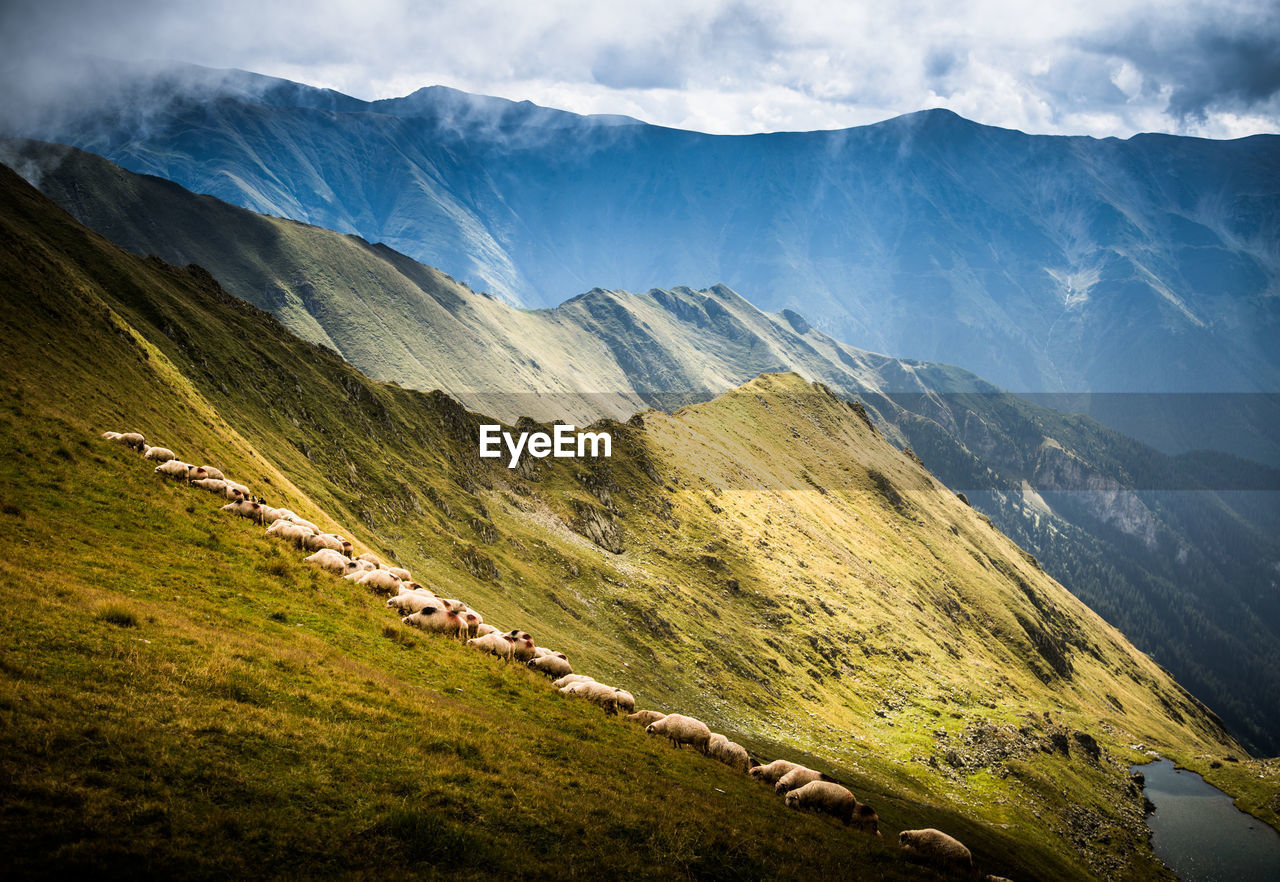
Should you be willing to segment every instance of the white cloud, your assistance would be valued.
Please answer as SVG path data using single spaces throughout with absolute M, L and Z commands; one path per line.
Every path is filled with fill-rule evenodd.
M 1270 1 L 1168 4 L 1157 0 L 1087 0 L 1072 4 L 998 0 L 883 2 L 797 2 L 750 0 L 653 0 L 644 4 L 617 4 L 586 0 L 448 0 L 427 4 L 398 0 L 284 0 L 100 0 L 11 0 L 0 14 L 6 48 L 67 49 L 125 58 L 147 56 L 253 70 L 371 98 L 400 96 L 434 83 L 584 112 L 623 113 L 661 124 L 717 132 L 828 128 L 860 124 L 938 105 L 984 123 L 1037 132 L 1125 136 L 1151 129 L 1219 137 L 1278 130 L 1280 55 L 1267 52 L 1267 40 L 1280 35 Z

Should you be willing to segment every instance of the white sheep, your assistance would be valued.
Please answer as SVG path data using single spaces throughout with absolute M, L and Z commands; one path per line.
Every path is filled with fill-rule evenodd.
M 122 433 L 111 431 L 107 431 L 102 434 L 102 438 L 107 440 L 118 441 L 121 437 Z
M 817 781 L 830 780 L 822 773 L 806 767 L 799 766 L 781 777 L 775 785 L 775 792 L 782 796 L 811 782 Z
M 429 607 L 435 608 L 440 607 L 438 599 L 431 595 L 417 592 L 406 592 L 387 599 L 386 604 L 389 608 L 400 610 L 405 615 L 415 613 Z
M 159 474 L 184 480 L 188 480 L 190 466 L 176 459 L 164 462 L 153 470 Z
M 316 533 L 308 536 L 304 543 L 306 548 L 313 551 L 317 551 L 323 549 L 328 549 L 333 550 L 341 554 L 344 549 L 344 545 L 349 546 L 342 538 L 333 534 Z
M 191 483 L 203 490 L 221 495 L 225 494 L 226 481 L 210 478 L 193 480 Z
M 402 618 L 403 623 L 428 631 L 462 639 L 466 633 L 466 627 L 456 612 L 440 606 L 429 607 Z
M 261 504 L 245 499 L 228 503 L 220 508 L 223 511 L 229 512 L 254 521 L 260 524 L 262 523 L 261 510 Z
M 278 520 L 267 527 L 266 535 L 276 537 L 289 542 L 300 549 L 305 548 L 305 539 L 312 534 L 309 530 L 285 520 Z
M 562 689 L 566 686 L 582 682 L 596 682 L 594 678 L 590 676 L 581 674 L 570 674 L 561 677 L 555 680 L 552 685 L 558 689 Z
M 116 434 L 116 437 L 110 439 L 139 451 L 145 450 L 146 446 L 146 441 L 142 434 L 134 432 Z
M 297 525 L 308 529 L 311 533 L 316 534 L 323 532 L 317 525 L 312 522 L 295 515 L 291 517 L 286 515 L 287 520 Z
M 799 764 L 779 759 L 764 765 L 758 765 L 749 769 L 748 773 L 751 777 L 772 785 L 776 783 L 782 776 L 797 768 L 802 768 Z
M 699 720 L 680 714 L 671 714 L 646 726 L 646 733 L 665 736 L 671 740 L 674 746 L 678 747 L 684 744 L 690 744 L 705 754 L 708 752 L 708 744 L 711 734 L 709 728 Z
M 626 716 L 627 720 L 647 727 L 649 724 L 665 718 L 666 714 L 651 710 L 639 710 Z
M 370 552 L 366 552 L 358 555 L 357 559 L 371 563 L 376 568 L 382 567 L 382 563 L 380 559 L 377 555 Z
M 528 666 L 553 677 L 561 677 L 573 673 L 572 667 L 565 656 L 560 654 L 539 656 L 528 663 Z
M 807 783 L 786 793 L 785 803 L 788 808 L 800 810 L 812 810 L 831 815 L 839 819 L 846 824 L 854 823 L 857 811 L 858 803 L 853 793 L 846 788 L 834 782 L 816 780 Z
M 489 634 L 502 633 L 501 629 L 493 625 L 486 623 L 481 623 L 476 630 L 476 636 L 485 636 Z
M 517 629 L 507 632 L 514 640 L 514 656 L 516 660 L 523 662 L 527 662 L 536 657 L 534 640 L 528 633 Z
M 473 648 L 496 655 L 506 661 L 512 660 L 514 653 L 514 640 L 508 634 L 489 634 L 489 635 L 467 639 L 466 645 Z
M 340 554 L 329 549 L 322 549 L 303 559 L 306 562 L 311 563 L 321 568 L 338 575 L 344 575 L 354 569 L 354 564 Z
M 210 478 L 225 480 L 225 474 L 218 468 L 206 465 L 202 465 L 202 469 L 203 467 Z
M 616 698 L 618 711 L 624 714 L 629 714 L 635 711 L 635 700 L 631 693 L 625 690 L 617 689 L 617 694 Z
M 973 871 L 972 855 L 969 849 L 953 837 L 934 828 L 927 829 L 902 831 L 899 835 L 899 842 L 902 850 L 908 854 L 918 856 L 931 863 L 961 871 Z
M 474 637 L 479 636 L 478 628 L 484 623 L 482 618 L 476 611 L 469 609 L 464 609 L 457 612 L 466 626 L 470 637 Z
M 366 571 L 354 581 L 365 586 L 376 593 L 389 594 L 395 594 L 400 588 L 402 584 L 400 580 L 388 572 L 379 570 Z M 359 563 L 355 561 L 348 561 L 354 571 L 359 571 Z
M 719 733 L 712 733 L 708 745 L 708 751 L 711 757 L 730 767 L 735 769 L 745 774 L 751 766 L 750 758 L 746 749 Z
M 567 685 L 560 690 L 563 694 L 586 699 L 598 705 L 609 715 L 617 714 L 617 690 L 613 687 L 593 681 L 591 682 L 580 682 Z
M 383 563 L 383 567 L 398 577 L 403 581 L 413 581 L 409 571 L 400 567 L 387 566 Z
M 167 448 L 155 446 L 146 446 L 143 453 L 143 458 L 160 462 L 165 462 L 176 459 L 176 455 Z

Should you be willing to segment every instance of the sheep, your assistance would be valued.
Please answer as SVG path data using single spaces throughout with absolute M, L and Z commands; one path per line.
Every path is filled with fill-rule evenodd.
M 388 608 L 400 610 L 405 615 L 417 612 L 428 607 L 440 607 L 438 599 L 431 595 L 415 592 L 406 592 L 390 598 L 385 602 Z
M 899 834 L 899 843 L 903 851 L 910 855 L 918 856 L 928 862 L 958 871 L 973 871 L 973 863 L 971 851 L 956 839 L 934 828 L 903 831 Z
M 341 554 L 344 546 L 342 538 L 332 534 L 316 533 L 309 536 L 305 541 L 305 545 L 309 550 L 316 551 L 323 549 L 330 549 Z
M 239 500 L 241 501 L 232 502 L 222 506 L 220 510 L 229 512 L 254 521 L 260 524 L 262 522 L 261 507 L 258 503 L 248 500 Z
M 526 662 L 530 661 L 536 657 L 534 640 L 528 633 L 514 628 L 512 631 L 507 632 L 514 640 L 514 655 L 515 659 L 522 662 Z
M 364 573 L 354 581 L 365 586 L 375 593 L 390 594 L 395 594 L 401 586 L 401 581 L 393 575 L 385 571 L 375 570 Z M 359 571 L 359 566 L 357 562 L 348 560 L 351 571 Z M 417 610 L 408 610 L 412 612 Z
M 190 483 L 209 492 L 225 495 L 226 482 L 222 480 L 209 478 L 195 480 Z
M 719 733 L 712 733 L 708 745 L 709 754 L 718 761 L 745 774 L 751 765 L 749 754 L 741 745 L 731 741 Z
M 270 525 L 265 532 L 269 536 L 274 536 L 289 542 L 302 550 L 305 546 L 305 539 L 312 534 L 306 529 L 287 521 L 279 520 Z
M 635 700 L 631 693 L 625 690 L 617 689 L 617 707 L 619 711 L 625 714 L 629 714 L 635 711 Z
M 117 440 L 121 437 L 121 433 L 116 432 L 112 431 L 107 431 L 102 434 L 101 438 L 108 440 Z
M 508 661 L 513 657 L 514 641 L 508 634 L 491 634 L 485 636 L 468 639 L 465 645 L 481 651 L 488 652 Z
M 708 727 L 699 720 L 679 714 L 672 714 L 646 726 L 646 732 L 650 734 L 662 735 L 670 739 L 677 748 L 683 744 L 690 744 L 703 753 L 707 753 L 711 733 Z
M 495 633 L 502 633 L 500 629 L 490 624 L 482 623 L 476 628 L 476 636 L 484 636 Z
M 822 773 L 806 767 L 798 766 L 781 777 L 775 784 L 775 792 L 780 795 L 784 795 L 811 782 L 818 781 L 828 781 L 832 780 Z
M 483 622 L 482 617 L 473 610 L 467 609 L 463 609 L 457 612 L 466 626 L 468 631 L 468 636 L 473 637 L 478 636 L 478 628 Z
M 749 777 L 774 785 L 782 776 L 795 769 L 800 768 L 799 764 L 783 760 L 776 760 L 766 765 L 757 765 L 748 770 Z
M 298 516 L 292 511 L 286 508 L 279 508 L 274 510 L 278 519 L 284 519 L 296 522 Z
M 456 612 L 444 608 L 440 606 L 431 606 L 402 618 L 403 623 L 431 632 L 443 634 L 461 639 L 466 631 L 465 626 Z
M 785 803 L 788 808 L 800 810 L 809 809 L 832 815 L 848 825 L 853 822 L 857 801 L 854 795 L 847 788 L 832 782 L 814 780 L 786 792 Z
M 139 451 L 144 451 L 147 445 L 143 435 L 135 432 L 129 432 L 127 433 L 113 433 L 117 436 L 110 439 Z
M 309 530 L 313 533 L 318 534 L 322 532 L 320 528 L 314 523 L 295 515 L 290 517 L 286 515 L 286 519 L 295 524 Z
M 584 698 L 598 705 L 609 715 L 617 714 L 617 690 L 612 687 L 592 681 L 575 683 L 566 686 L 561 689 L 561 693 L 572 696 Z
M 146 446 L 143 453 L 143 458 L 146 459 L 164 462 L 176 459 L 176 456 L 170 449 L 156 446 Z
M 176 459 L 165 461 L 153 470 L 159 474 L 183 480 L 187 480 L 191 466 Z
M 353 562 L 357 564 L 358 569 L 362 572 L 371 572 L 376 571 L 379 569 L 368 561 L 358 558 L 352 558 Z
M 878 826 L 879 821 L 877 812 L 868 805 L 858 802 L 855 807 L 852 823 L 854 827 L 864 833 L 879 838 L 883 838 Z
M 563 655 L 545 655 L 528 662 L 528 666 L 534 669 L 553 677 L 565 676 L 573 673 L 572 667 Z
M 230 499 L 239 497 L 252 498 L 249 488 L 244 485 L 232 480 L 225 479 L 226 491 Z
M 661 719 L 665 718 L 666 714 L 650 710 L 640 710 L 626 716 L 627 720 L 646 726 Z
M 383 567 L 392 573 L 396 575 L 403 581 L 411 581 L 412 578 L 408 570 L 398 567 L 386 566 L 384 563 Z
M 355 567 L 350 561 L 330 549 L 322 549 L 307 557 L 303 560 L 338 575 L 344 575 Z
M 382 562 L 378 556 L 370 552 L 366 552 L 358 555 L 357 559 L 365 561 L 372 564 L 376 568 L 382 567 Z
M 210 478 L 222 480 L 225 480 L 225 474 L 218 468 L 206 465 L 202 466 Z
M 188 482 L 192 482 L 204 479 L 208 477 L 207 473 L 202 466 L 190 466 L 189 464 L 187 472 L 187 478 Z
M 558 689 L 562 689 L 566 686 L 582 682 L 596 682 L 593 677 L 587 675 L 577 674 L 571 674 L 560 677 L 551 684 Z

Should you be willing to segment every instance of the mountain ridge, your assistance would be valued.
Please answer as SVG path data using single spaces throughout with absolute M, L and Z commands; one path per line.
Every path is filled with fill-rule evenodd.
M 620 420 L 649 407 L 670 410 L 713 397 L 767 370 L 795 370 L 865 404 L 875 422 L 897 445 L 911 445 L 930 469 L 1041 559 L 1045 568 L 1172 670 L 1252 744 L 1267 746 L 1280 709 L 1256 697 L 1280 693 L 1280 610 L 1268 602 L 1280 517 L 1266 495 L 1235 491 L 1277 487 L 1275 472 L 1222 458 L 1168 458 L 1088 420 L 1033 406 L 958 368 L 882 356 L 849 348 L 816 329 L 799 313 L 763 314 L 725 286 L 630 293 L 594 288 L 552 310 L 516 311 L 386 247 L 289 221 L 262 217 L 182 190 L 161 179 L 140 178 L 75 149 L 8 141 L 0 151 L 88 224 L 140 253 L 156 252 L 172 262 L 205 264 L 229 291 L 274 313 L 304 338 L 327 346 L 376 378 L 447 390 L 474 409 L 513 422 L 522 416 L 590 422 L 604 415 Z
M 205 271 L 132 256 L 74 223 L 7 170 L 0 170 L 0 257 L 5 273 L 2 435 L 14 455 L 4 458 L 0 492 L 31 555 L 1 583 L 12 614 L 3 625 L 19 650 L 0 671 L 8 719 L 4 763 L 21 769 L 21 803 L 5 814 L 3 832 L 55 869 L 104 858 L 110 865 L 212 865 L 219 848 L 238 848 L 251 866 L 334 867 L 332 841 L 364 860 L 452 865 L 432 838 L 513 869 L 522 850 L 535 876 L 589 861 L 596 836 L 563 836 L 569 809 L 586 804 L 578 829 L 627 846 L 599 859 L 608 868 L 639 855 L 692 868 L 766 874 L 796 844 L 809 861 L 910 871 L 893 853 L 830 825 L 829 852 L 814 838 L 820 821 L 787 814 L 770 795 L 742 777 L 723 787 L 745 814 L 694 843 L 671 841 L 671 822 L 649 793 L 620 797 L 637 780 L 663 787 L 677 774 L 712 801 L 718 770 L 563 702 L 523 672 L 404 631 L 359 588 L 307 569 L 276 552 L 250 523 L 195 514 L 206 494 L 163 482 L 140 494 L 136 455 L 95 439 L 103 423 L 137 427 L 196 458 L 212 460 L 309 514 L 319 508 L 361 543 L 430 576 L 434 586 L 482 605 L 491 620 L 530 623 L 587 669 L 632 687 L 641 700 L 747 726 L 744 735 L 779 748 L 821 754 L 894 824 L 939 818 L 972 844 L 983 866 L 1052 878 L 1159 877 L 1127 768 L 1137 740 L 1198 767 L 1236 745 L 1197 701 L 907 456 L 889 445 L 850 404 L 795 375 L 765 375 L 713 401 L 615 426 L 615 457 L 580 465 L 545 459 L 513 472 L 475 457 L 475 415 L 447 397 L 371 382 L 332 354 L 288 334 L 273 317 L 222 291 Z M 539 772 L 558 763 L 594 782 L 616 756 L 629 773 L 603 786 L 620 807 L 571 796 L 576 778 Z M 772 807 L 783 838 L 763 850 L 733 846 L 733 832 L 763 822 Z M 609 551 L 583 520 L 616 525 L 623 550 Z M 258 786 L 253 757 L 269 762 L 273 800 Z M 105 686 L 96 697 L 82 670 L 96 663 Z M 351 743 L 370 724 L 375 751 Z M 504 797 L 512 785 L 530 789 L 529 803 Z M 113 559 L 110 578 L 88 547 Z M 180 737 L 205 750 L 167 750 Z M 553 738 L 541 715 L 566 730 Z M 801 468 L 809 490 L 791 489 Z
M 146 127 L 128 124 L 105 96 L 98 111 L 30 134 L 80 145 L 139 172 L 153 173 L 255 210 L 290 217 L 381 242 L 517 304 L 546 307 L 593 285 L 631 290 L 722 280 L 767 312 L 787 308 L 819 318 L 818 327 L 864 348 L 964 366 L 1010 390 L 1060 392 L 1274 392 L 1280 388 L 1280 364 L 1268 344 L 1280 326 L 1274 293 L 1280 289 L 1280 260 L 1268 244 L 1280 237 L 1280 137 L 1261 135 L 1224 143 L 1159 135 L 1116 140 L 1024 135 L 929 111 L 865 127 L 825 132 L 716 137 L 640 124 L 604 125 L 579 117 L 574 126 L 502 125 L 502 113 L 472 125 L 450 126 L 446 107 L 414 118 L 309 107 L 334 101 L 296 84 L 278 87 L 267 105 L 234 84 L 225 98 L 209 102 L 221 74 L 193 69 L 186 75 L 207 81 L 187 100 L 180 83 L 154 92 Z M 1153 416 L 1118 427 L 1153 444 L 1176 415 Z

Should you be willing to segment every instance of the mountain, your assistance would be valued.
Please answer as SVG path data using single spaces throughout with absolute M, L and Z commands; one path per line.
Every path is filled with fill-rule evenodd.
M 0 169 L 0 380 L 6 393 L 0 406 L 0 512 L 19 560 L 5 570 L 3 687 L 4 865 L 23 873 L 289 874 L 461 872 L 476 865 L 535 878 L 583 872 L 661 877 L 808 873 L 918 877 L 893 846 L 893 830 L 937 824 L 969 842 L 982 869 L 1034 878 L 1160 878 L 1127 766 L 1154 749 L 1198 769 L 1239 748 L 1199 703 L 837 396 L 792 374 L 765 375 L 708 403 L 596 427 L 614 433 L 613 457 L 594 461 L 530 460 L 514 471 L 475 455 L 479 416 L 446 397 L 375 382 L 218 286 L 206 272 L 127 254 L 76 223 L 8 170 Z M 825 819 L 786 810 L 767 788 L 555 693 L 530 672 L 401 627 L 366 589 L 311 569 L 248 522 L 218 513 L 208 493 L 163 481 L 135 454 L 98 436 L 105 427 L 138 429 L 194 460 L 207 461 L 484 610 L 488 620 L 521 625 L 568 654 L 578 668 L 629 687 L 642 705 L 684 710 L 741 739 L 759 756 L 799 756 L 849 784 L 879 811 L 887 838 L 872 841 Z
M 155 174 L 262 213 L 288 217 L 380 242 L 513 303 L 547 307 L 590 287 L 635 290 L 722 281 L 766 311 L 794 309 L 837 338 L 872 350 L 960 365 L 1014 391 L 1086 395 L 1064 405 L 1096 408 L 1112 425 L 1170 453 L 1215 447 L 1280 466 L 1274 428 L 1280 421 L 1279 298 L 1280 136 L 1259 136 L 1227 142 L 1144 134 L 1127 140 L 1036 136 L 978 125 L 945 111 L 925 111 L 874 125 L 836 131 L 716 137 L 612 117 L 587 117 L 435 87 L 398 99 L 366 102 L 272 78 L 190 67 L 95 70 L 92 83 L 40 102 L 38 115 L 11 91 L 0 114 L 10 132 L 82 146 L 137 172 Z M 1186 419 L 1208 407 L 1221 409 L 1213 420 Z M 1152 397 L 1111 400 L 1119 392 Z
M 1085 418 L 1035 406 L 955 367 L 889 358 L 842 345 L 791 311 L 765 315 L 725 286 L 632 293 L 594 289 L 552 310 L 518 311 L 380 245 L 291 221 L 257 215 L 153 177 L 139 176 L 74 148 L 36 142 L 0 141 L 0 159 L 12 165 L 85 224 L 135 252 L 207 267 L 228 291 L 271 312 L 301 337 L 332 349 L 370 376 L 425 390 L 441 388 L 473 409 L 513 422 L 522 416 L 589 422 L 652 408 L 671 409 L 710 399 L 766 371 L 791 370 L 862 402 L 887 437 L 914 450 L 930 470 L 1034 554 L 1047 571 L 1165 666 L 1255 751 L 1280 753 L 1280 653 L 1280 597 L 1275 590 L 1280 530 L 1277 493 L 1280 474 L 1221 455 L 1168 457 Z

